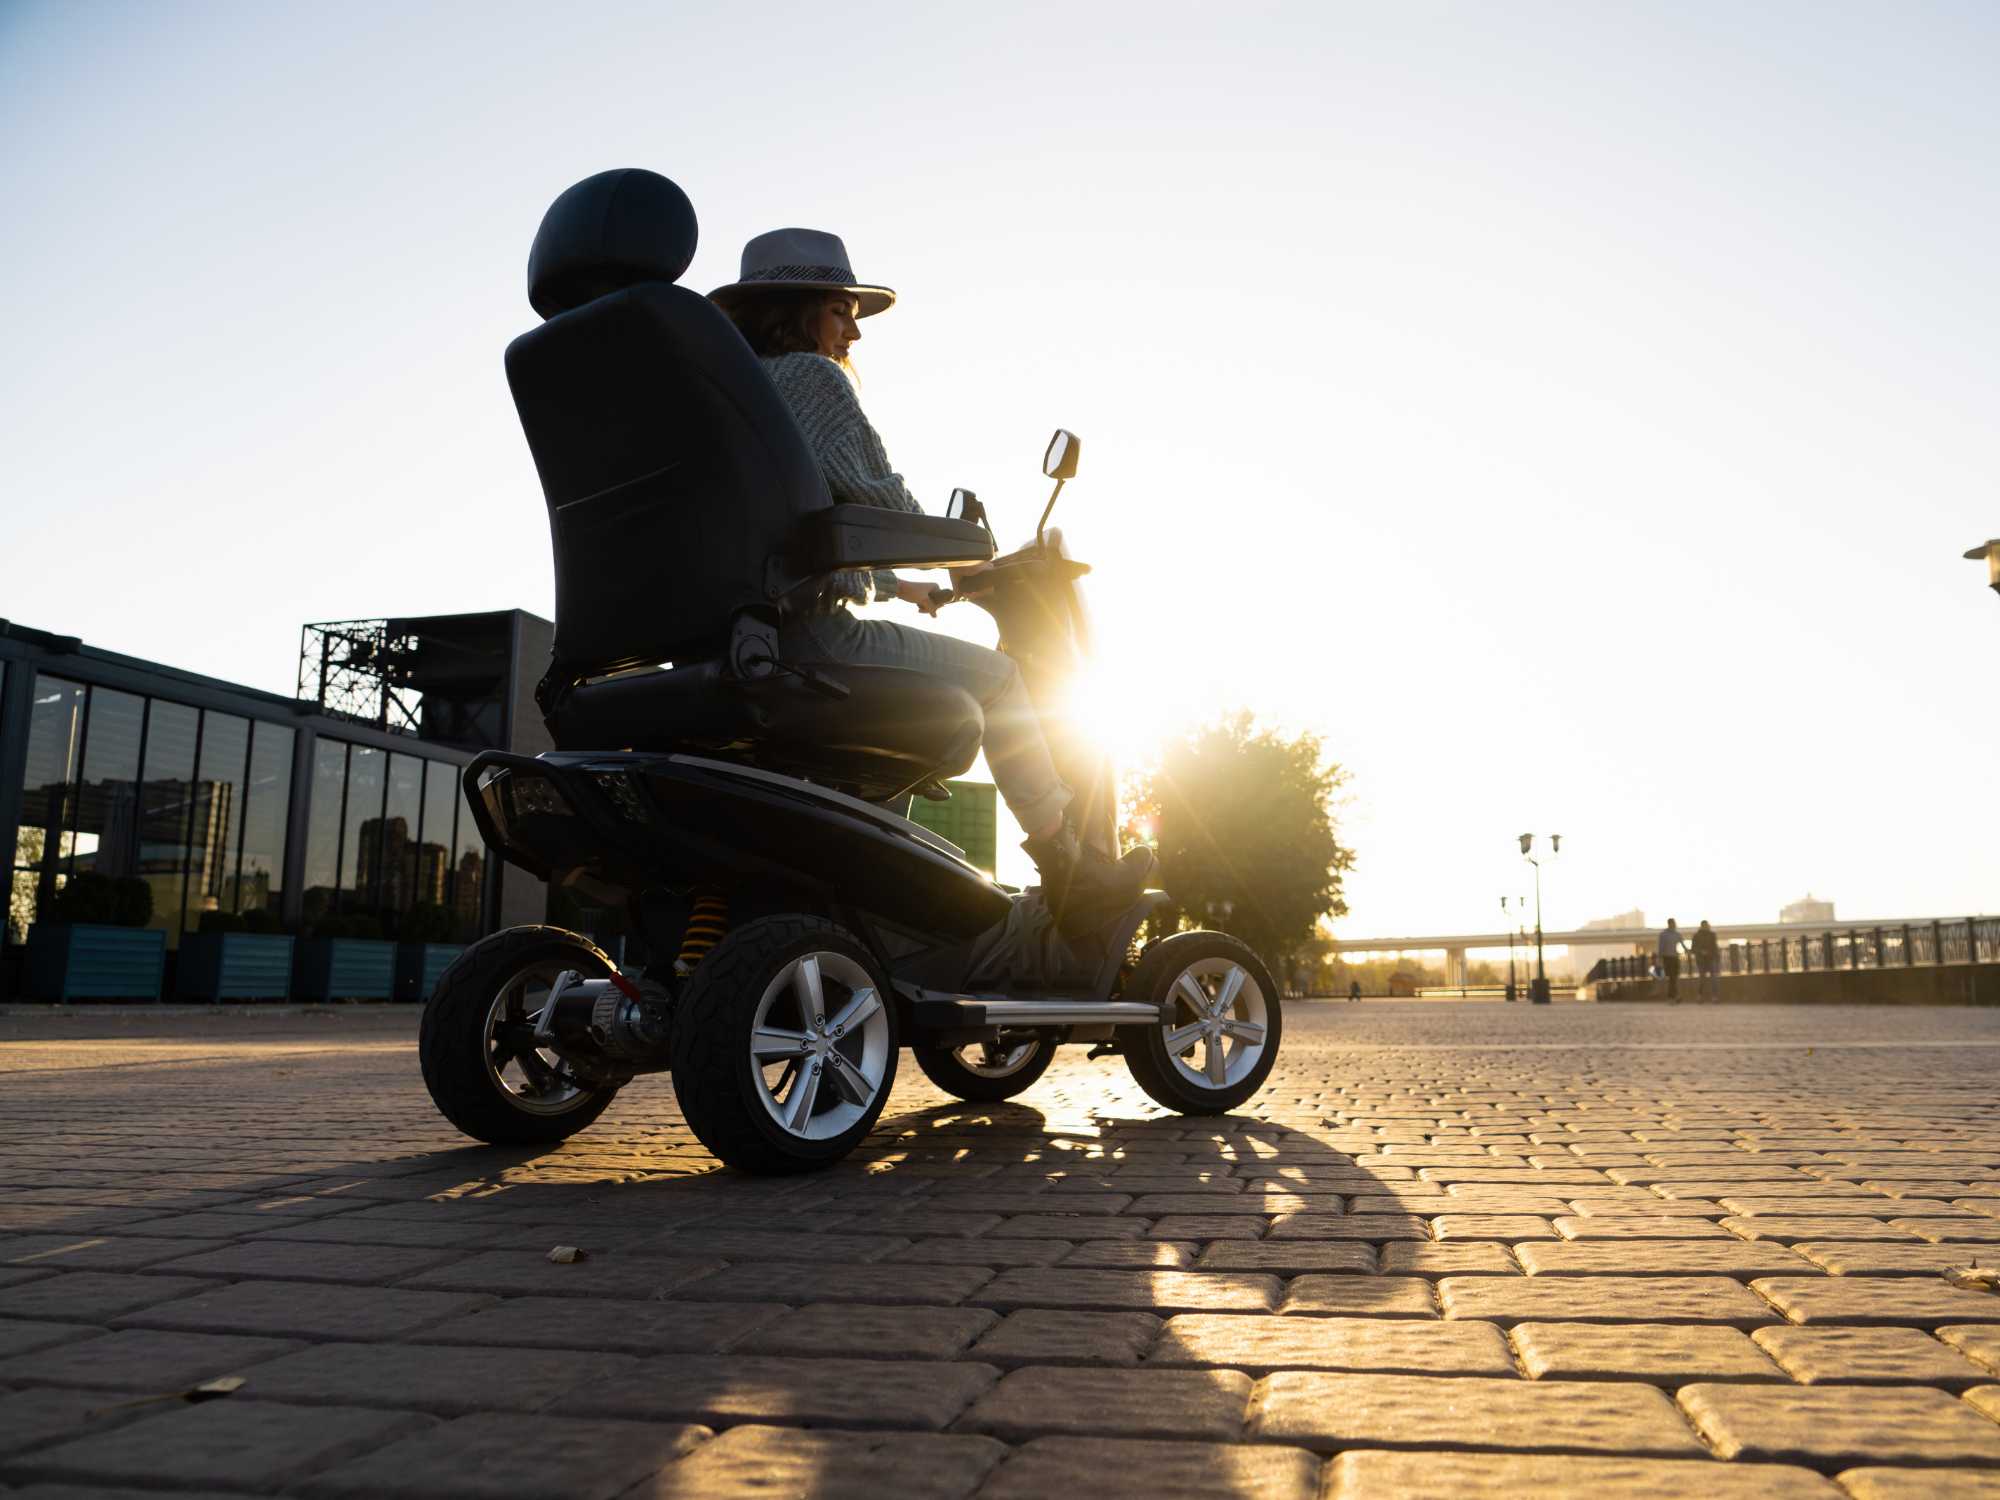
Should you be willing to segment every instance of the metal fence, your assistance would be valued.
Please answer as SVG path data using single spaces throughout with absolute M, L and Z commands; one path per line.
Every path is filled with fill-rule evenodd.
M 1731 943 L 1720 949 L 1720 972 L 1725 975 L 1827 972 L 2000 962 L 2000 917 L 1976 917 L 1915 923 L 1849 927 Z M 1655 958 L 1647 953 L 1599 960 L 1588 976 L 1590 980 L 1643 979 L 1652 976 Z

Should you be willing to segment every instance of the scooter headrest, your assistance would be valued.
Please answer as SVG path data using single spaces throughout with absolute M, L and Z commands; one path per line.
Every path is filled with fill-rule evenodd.
M 696 215 L 688 196 L 670 180 L 646 169 L 628 168 L 602 172 L 574 184 L 555 199 L 538 228 L 528 263 L 529 298 L 533 307 L 545 320 L 632 284 L 649 281 L 674 282 L 685 272 L 694 255 L 698 234 Z

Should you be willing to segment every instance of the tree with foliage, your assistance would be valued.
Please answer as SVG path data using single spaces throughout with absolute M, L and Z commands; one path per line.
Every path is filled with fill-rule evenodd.
M 1154 844 L 1161 860 L 1163 886 L 1174 901 L 1153 918 L 1156 935 L 1194 926 L 1225 930 L 1244 939 L 1280 972 L 1312 942 L 1321 918 L 1346 914 L 1341 877 L 1352 865 L 1352 853 L 1337 841 L 1334 807 L 1346 773 L 1325 758 L 1321 738 L 1309 732 L 1291 738 L 1255 724 L 1249 712 L 1240 712 L 1171 740 L 1154 764 L 1135 776 L 1128 793 L 1127 838 Z

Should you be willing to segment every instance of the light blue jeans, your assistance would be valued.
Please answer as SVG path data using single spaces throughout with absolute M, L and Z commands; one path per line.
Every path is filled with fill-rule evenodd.
M 886 621 L 857 619 L 843 607 L 829 612 L 798 617 L 784 625 L 780 647 L 787 660 L 875 665 L 914 669 L 962 687 L 980 704 L 986 720 L 982 747 L 999 793 L 1024 829 L 1033 830 L 1059 815 L 1072 798 L 1056 772 L 1035 708 L 1015 661 L 1002 653 L 935 632 Z

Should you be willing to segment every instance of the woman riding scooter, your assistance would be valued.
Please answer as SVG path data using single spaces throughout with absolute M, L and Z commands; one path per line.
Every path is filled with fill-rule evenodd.
M 1150 851 L 1136 850 L 1117 865 L 1085 853 L 1064 816 L 1073 796 L 1057 775 L 1035 708 L 1015 662 L 1004 654 L 948 636 L 887 621 L 856 619 L 845 605 L 894 598 L 934 614 L 933 587 L 881 571 L 832 574 L 812 611 L 787 623 L 782 641 L 787 659 L 912 668 L 960 685 L 978 701 L 985 715 L 984 751 L 999 792 L 1028 836 L 1023 845 L 1041 875 L 1045 899 L 1067 930 L 1077 931 L 1132 903 L 1154 870 Z M 711 293 L 757 353 L 808 441 L 836 503 L 862 503 L 921 514 L 922 509 L 890 464 L 882 441 L 862 409 L 847 364 L 850 347 L 861 337 L 858 321 L 894 305 L 894 291 L 857 281 L 839 237 L 810 229 L 781 229 L 753 238 L 743 249 L 740 279 Z

